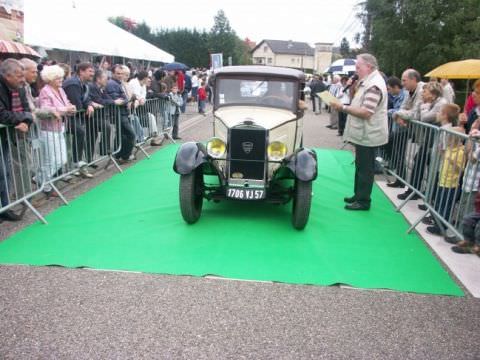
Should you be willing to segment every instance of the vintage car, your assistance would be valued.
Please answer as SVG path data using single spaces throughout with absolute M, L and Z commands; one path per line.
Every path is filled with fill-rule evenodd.
M 203 199 L 218 201 L 225 199 L 249 201 L 265 201 L 281 204 L 285 204 L 292 200 L 292 224 L 297 229 L 303 229 L 306 225 L 309 217 L 312 194 L 312 182 L 317 178 L 317 157 L 314 151 L 303 147 L 303 88 L 305 83 L 303 72 L 294 69 L 263 66 L 231 66 L 222 68 L 215 73 L 211 83 L 214 91 L 213 122 L 213 137 L 206 142 L 188 142 L 181 145 L 177 152 L 173 168 L 180 176 L 180 205 L 182 216 L 187 223 L 195 223 L 201 215 Z M 204 179 L 213 177 L 216 181 L 213 185 Z

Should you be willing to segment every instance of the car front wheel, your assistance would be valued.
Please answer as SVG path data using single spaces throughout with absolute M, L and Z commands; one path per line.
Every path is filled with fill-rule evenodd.
M 179 193 L 180 191 L 180 206 L 182 216 L 186 223 L 193 224 L 200 218 L 203 202 L 203 175 L 201 169 L 198 168 L 189 174 L 181 175 L 180 180 Z
M 295 183 L 292 212 L 292 224 L 294 228 L 300 230 L 304 229 L 308 221 L 310 211 L 312 195 L 312 181 L 303 181 L 296 179 Z

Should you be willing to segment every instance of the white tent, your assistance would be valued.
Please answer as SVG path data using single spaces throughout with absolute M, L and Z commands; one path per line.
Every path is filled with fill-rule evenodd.
M 174 56 L 112 24 L 108 20 L 100 19 L 68 6 L 60 6 L 58 2 L 52 2 L 49 7 L 49 0 L 25 0 L 24 17 L 24 42 L 30 45 L 53 49 L 58 49 L 74 51 L 81 51 L 91 53 L 135 59 L 168 63 L 174 61 Z

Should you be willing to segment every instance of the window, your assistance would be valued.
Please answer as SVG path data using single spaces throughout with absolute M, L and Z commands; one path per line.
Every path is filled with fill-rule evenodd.
M 224 78 L 217 79 L 217 92 L 215 97 L 221 106 L 230 105 L 248 105 L 278 107 L 288 109 L 293 109 L 295 105 L 294 101 L 295 97 L 295 84 L 293 81 L 271 80 L 257 79 L 253 76 L 252 79 L 247 80 Z
M 293 63 L 295 63 L 295 58 L 292 58 L 291 61 Z
M 267 64 L 272 64 L 272 58 L 268 58 L 267 62 L 269 63 Z
M 264 46 L 263 50 L 265 51 L 263 52 L 268 52 L 268 46 Z

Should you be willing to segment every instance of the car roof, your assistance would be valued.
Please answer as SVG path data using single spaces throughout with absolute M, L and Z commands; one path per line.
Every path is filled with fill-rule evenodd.
M 251 75 L 270 76 L 289 77 L 294 78 L 300 81 L 305 81 L 305 75 L 302 71 L 290 68 L 280 67 L 247 65 L 248 66 L 231 66 L 223 67 L 215 71 L 215 76 L 230 75 Z

